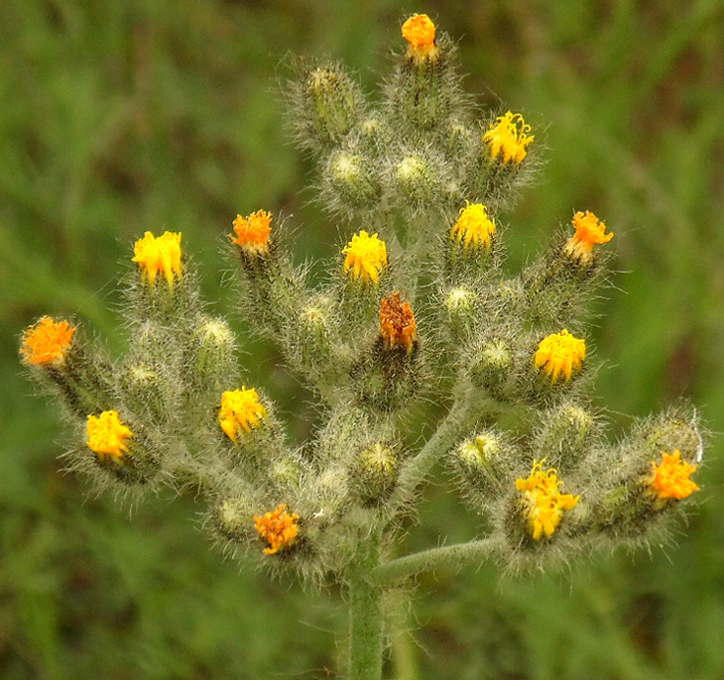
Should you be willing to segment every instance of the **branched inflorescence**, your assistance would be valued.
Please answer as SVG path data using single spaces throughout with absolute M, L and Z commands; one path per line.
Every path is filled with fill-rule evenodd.
M 308 64 L 289 86 L 290 114 L 299 146 L 310 153 L 319 171 L 319 200 L 339 221 L 342 239 L 325 284 L 313 289 L 283 246 L 273 212 L 258 210 L 234 219 L 227 243 L 238 263 L 240 314 L 278 344 L 288 365 L 318 395 L 323 419 L 312 440 L 300 448 L 291 445 L 269 395 L 243 378 L 235 356 L 235 337 L 225 320 L 207 315 L 178 233 L 144 234 L 134 248 L 135 274 L 127 292 L 126 320 L 132 330 L 128 352 L 113 362 L 69 320 L 44 317 L 24 332 L 20 356 L 35 376 L 59 396 L 77 432 L 77 446 L 66 455 L 70 466 L 88 472 L 99 485 L 144 488 L 163 483 L 179 490 L 194 486 L 208 505 L 207 526 L 232 552 L 250 554 L 274 569 L 296 569 L 305 578 L 345 574 L 352 563 L 385 543 L 437 462 L 446 458 L 462 493 L 474 511 L 486 516 L 496 555 L 507 565 L 534 564 L 606 541 L 639 541 L 699 487 L 690 479 L 701 459 L 702 443 L 694 410 L 684 405 L 641 421 L 616 443 L 606 440 L 600 411 L 592 407 L 585 304 L 606 276 L 606 245 L 614 236 L 592 212 L 579 212 L 551 246 L 512 278 L 501 268 L 501 215 L 535 165 L 536 137 L 520 113 L 480 114 L 461 91 L 452 42 L 426 15 L 415 15 L 401 27 L 405 44 L 377 102 L 368 101 L 347 70 L 336 64 Z M 404 430 L 406 410 L 425 397 L 440 408 L 435 433 L 415 452 L 401 443 L 415 440 Z M 495 419 L 502 412 L 519 415 L 517 430 L 505 432 Z

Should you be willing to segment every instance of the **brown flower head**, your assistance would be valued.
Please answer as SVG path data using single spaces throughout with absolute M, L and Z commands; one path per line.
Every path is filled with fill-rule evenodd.
M 409 353 L 412 349 L 416 334 L 416 321 L 409 303 L 400 301 L 400 294 L 398 290 L 392 296 L 382 299 L 379 311 L 380 333 L 388 350 L 403 346 Z

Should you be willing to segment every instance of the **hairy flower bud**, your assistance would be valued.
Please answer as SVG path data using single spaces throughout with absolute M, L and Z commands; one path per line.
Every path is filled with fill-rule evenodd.
M 556 408 L 544 415 L 542 427 L 532 446 L 558 468 L 571 469 L 576 466 L 587 453 L 592 433 L 596 423 L 591 413 L 577 404 L 568 403 Z
M 370 159 L 362 154 L 339 151 L 330 156 L 324 177 L 329 193 L 333 195 L 336 200 L 335 204 L 344 209 L 368 209 L 374 207 L 381 194 L 381 188 Z
M 448 293 L 444 303 L 450 330 L 451 330 L 454 337 L 459 338 L 467 337 L 471 333 L 475 326 L 477 318 L 476 309 L 476 304 L 478 300 L 478 295 L 468 287 L 460 286 L 451 289 Z
M 402 159 L 394 168 L 394 179 L 399 192 L 407 199 L 415 204 L 427 203 L 433 200 L 438 189 L 438 183 L 432 166 L 423 156 L 411 155 Z
M 390 446 L 380 443 L 369 446 L 359 453 L 355 459 L 350 473 L 350 477 L 355 493 L 363 505 L 368 506 L 376 505 L 387 499 L 393 491 L 396 483 L 398 467 L 398 458 L 394 450 Z
M 491 503 L 501 492 L 508 473 L 510 462 L 516 456 L 511 446 L 503 441 L 498 433 L 491 430 L 480 433 L 473 438 L 465 441 L 452 451 L 452 463 L 463 486 L 463 490 L 473 503 L 483 506 Z
M 309 133 L 314 135 L 315 141 L 322 145 L 338 144 L 350 131 L 357 122 L 361 114 L 361 95 L 357 86 L 350 78 L 346 71 L 337 66 L 316 67 L 307 73 L 302 86 L 304 101 L 303 115 L 309 119 Z

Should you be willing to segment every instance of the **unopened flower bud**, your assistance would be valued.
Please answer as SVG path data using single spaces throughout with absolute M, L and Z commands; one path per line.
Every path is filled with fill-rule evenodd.
M 325 176 L 331 191 L 344 208 L 370 208 L 375 204 L 381 193 L 381 187 L 375 176 L 370 159 L 361 154 L 355 154 L 344 151 L 340 151 L 333 154 L 329 160 Z
M 395 166 L 394 173 L 394 178 L 401 194 L 414 203 L 424 203 L 432 201 L 438 188 L 438 184 L 431 164 L 420 156 L 412 155 L 406 157 Z
M 192 353 L 191 358 L 193 371 L 192 378 L 198 385 L 216 385 L 233 375 L 234 363 L 235 337 L 228 324 L 222 318 L 204 318 L 199 324 L 192 338 Z
M 541 433 L 534 446 L 556 467 L 571 469 L 576 466 L 588 451 L 588 446 L 592 432 L 595 426 L 595 421 L 591 413 L 577 404 L 565 404 L 549 413 L 545 419 Z
M 512 348 L 506 340 L 499 338 L 494 338 L 483 342 L 472 368 L 471 377 L 474 385 L 487 391 L 496 399 L 504 400 L 508 398 L 508 387 L 513 377 L 514 367 L 514 358 Z
M 379 504 L 388 498 L 396 485 L 398 466 L 398 458 L 394 450 L 385 444 L 377 443 L 363 450 L 354 461 L 351 473 L 351 480 L 356 493 L 363 505 L 368 506 Z
M 308 73 L 304 82 L 304 93 L 307 105 L 307 112 L 311 119 L 313 132 L 321 144 L 331 144 L 339 142 L 350 131 L 357 121 L 361 112 L 361 96 L 357 87 L 346 72 L 337 66 L 315 68 Z
M 445 300 L 445 307 L 451 330 L 456 337 L 463 337 L 469 334 L 475 326 L 476 318 L 476 305 L 478 298 L 477 293 L 466 287 L 455 287 L 449 291 Z
M 214 525 L 221 535 L 226 539 L 238 541 L 247 536 L 252 525 L 252 513 L 246 501 L 239 498 L 228 498 L 218 502 L 212 509 L 211 516 Z
M 476 436 L 471 440 L 464 441 L 454 452 L 454 462 L 462 481 L 466 486 L 468 492 L 475 492 L 490 501 L 499 493 L 506 474 L 508 461 L 506 459 L 511 457 L 511 451 L 495 432 L 485 432 Z

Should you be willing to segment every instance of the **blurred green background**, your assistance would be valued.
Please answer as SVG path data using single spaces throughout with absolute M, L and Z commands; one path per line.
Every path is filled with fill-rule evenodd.
M 510 215 L 511 267 L 521 263 L 575 210 L 593 210 L 616 235 L 615 285 L 598 304 L 595 355 L 606 363 L 598 381 L 599 404 L 608 406 L 614 435 L 631 420 L 686 396 L 700 406 L 703 419 L 715 433 L 724 430 L 724 168 L 724 14 L 723 0 L 602 1 L 394 2 L 387 0 L 3 0 L 0 4 L 0 352 L 0 678 L 80 680 L 331 678 L 344 651 L 334 638 L 346 626 L 335 593 L 303 593 L 295 583 L 273 582 L 210 551 L 193 499 L 153 498 L 133 508 L 110 497 L 92 497 L 83 481 L 59 471 L 64 434 L 51 403 L 34 397 L 16 359 L 20 331 L 42 313 L 73 315 L 121 350 L 115 282 L 128 263 L 131 244 L 147 230 L 183 231 L 185 247 L 201 268 L 205 296 L 219 313 L 232 313 L 231 290 L 220 286 L 227 265 L 219 253 L 234 215 L 262 208 L 293 215 L 298 259 L 330 257 L 343 233 L 357 227 L 328 221 L 311 201 L 310 168 L 285 135 L 279 91 L 290 54 L 330 55 L 352 66 L 370 91 L 389 64 L 389 46 L 400 44 L 399 25 L 412 12 L 426 12 L 458 40 L 466 86 L 484 105 L 522 110 L 548 148 L 546 168 Z M 406 613 L 409 632 L 395 634 L 386 676 L 400 680 L 724 678 L 724 447 L 716 433 L 698 480 L 700 506 L 672 545 L 597 557 L 560 573 L 502 580 L 490 566 L 424 576 Z M 410 550 L 470 538 L 479 524 L 440 483 L 429 488 L 429 500 L 407 541 Z M 273 347 L 247 342 L 250 380 L 263 383 L 290 415 L 295 437 L 308 431 L 310 410 L 294 379 L 280 368 Z

